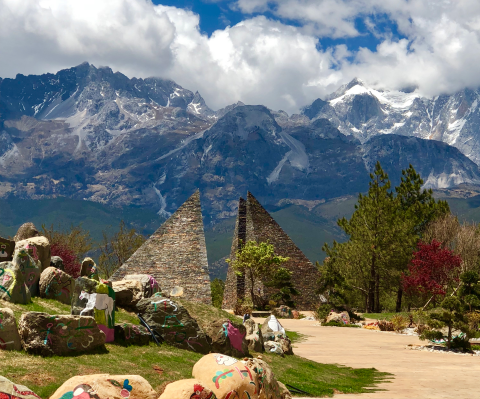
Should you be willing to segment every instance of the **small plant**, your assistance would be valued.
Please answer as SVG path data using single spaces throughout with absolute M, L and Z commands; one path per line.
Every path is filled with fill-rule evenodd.
M 423 335 L 425 332 L 429 330 L 429 327 L 427 325 L 423 324 L 418 324 L 415 329 L 414 331 L 419 335 Z
M 466 314 L 466 317 L 468 321 L 469 326 L 472 331 L 478 332 L 480 325 L 480 313 L 478 312 L 470 312 Z
M 396 332 L 400 332 L 404 330 L 408 325 L 409 323 L 407 319 L 404 316 L 400 315 L 396 315 L 392 317 L 391 322 L 393 325 L 393 327 Z
M 344 324 L 339 322 L 333 321 L 331 321 L 327 323 L 322 323 L 322 326 L 326 326 L 343 327 L 351 327 L 355 328 L 355 327 L 359 328 L 361 327 L 355 324 Z
M 320 322 L 324 322 L 331 311 L 332 309 L 332 305 L 328 304 L 321 304 L 318 309 L 314 312 L 314 316 L 316 320 Z
M 238 299 L 234 309 L 234 314 L 237 315 L 242 316 L 247 313 L 251 313 L 253 309 L 253 305 L 252 302 L 245 299 L 244 300 Z
M 471 345 L 471 349 L 474 351 L 480 351 L 480 345 Z
M 379 320 L 378 322 L 378 326 L 381 331 L 393 331 L 395 330 L 394 325 L 392 322 L 385 320 Z

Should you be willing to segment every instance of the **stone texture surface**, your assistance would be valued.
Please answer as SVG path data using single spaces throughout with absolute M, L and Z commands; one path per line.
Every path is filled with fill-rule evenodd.
M 279 321 L 278 321 L 274 315 L 271 315 L 267 318 L 266 318 L 262 324 L 261 331 L 264 341 L 271 340 L 275 340 L 275 337 L 278 332 L 285 334 L 285 330 Z
M 16 249 L 28 249 L 29 254 L 36 260 L 34 261 L 41 261 L 39 266 L 41 271 L 50 266 L 51 256 L 51 252 L 50 243 L 47 238 L 42 236 L 28 238 L 17 242 L 16 243 Z
M 248 344 L 245 338 L 246 334 L 246 327 L 239 323 L 232 323 L 229 319 L 221 319 L 211 322 L 205 330 L 205 332 L 211 341 L 212 351 L 224 354 L 224 355 L 236 357 L 243 357 L 249 355 L 248 350 Z
M 127 280 L 135 280 L 139 281 L 142 285 L 144 292 L 144 298 L 148 298 L 159 292 L 161 293 L 161 288 L 156 280 L 153 276 L 146 274 L 134 274 L 130 275 L 127 275 L 122 279 Z
M 0 237 L 0 262 L 3 262 L 12 261 L 15 248 L 15 241 L 10 240 L 2 237 Z
M 256 352 L 264 352 L 264 346 L 263 337 L 257 323 L 253 319 L 249 319 L 245 321 L 244 325 L 246 329 L 246 335 L 245 339 L 247 343 L 249 350 Z
M 148 382 L 142 377 L 138 375 L 122 375 L 96 374 L 94 375 L 82 375 L 73 377 L 68 380 L 57 389 L 50 399 L 59 399 L 65 396 L 67 398 L 89 399 L 93 398 L 98 399 L 127 399 L 130 397 L 133 399 L 157 399 L 157 394 Z
M 125 264 L 121 266 L 110 280 L 117 281 L 122 279 L 128 274 L 150 274 L 160 283 L 163 291 L 168 293 L 176 286 L 181 286 L 184 290 L 183 297 L 187 300 L 211 304 L 211 292 L 203 222 L 200 203 L 200 194 L 198 190 L 130 257 Z
M 25 386 L 16 384 L 4 377 L 0 375 L 0 399 L 42 399 L 38 395 Z
M 283 305 L 273 309 L 272 314 L 274 314 L 277 318 L 281 318 L 292 319 L 294 318 L 292 309 L 290 307 Z
M 76 315 L 93 316 L 98 326 L 105 334 L 106 338 L 106 342 L 114 342 L 115 314 L 115 293 L 112 288 L 108 285 L 86 277 L 80 277 L 75 280 L 75 287 L 72 302 L 71 314 Z
M 86 257 L 82 262 L 80 274 L 81 277 L 86 277 L 99 281 L 98 272 L 96 264 L 92 258 L 88 257 Z
M 201 329 L 196 320 L 192 318 L 188 312 L 182 305 L 167 298 L 159 296 L 155 296 L 140 300 L 137 305 L 137 312 L 141 314 L 147 323 L 163 337 L 168 344 L 181 348 L 201 353 L 207 353 L 212 349 L 208 341 L 205 332 Z
M 60 270 L 65 271 L 64 268 L 64 264 L 62 258 L 58 256 L 52 256 L 50 262 L 50 266 L 52 266 Z
M 27 248 L 33 248 L 28 245 L 25 247 L 16 247 L 13 257 L 13 265 L 16 270 L 20 270 L 24 277 L 25 283 L 32 297 L 39 296 L 39 282 L 41 271 L 40 266 L 40 262 L 35 260 L 30 254 L 32 250 Z
M 159 399 L 220 399 L 208 388 L 205 385 L 202 381 L 195 379 L 188 379 L 176 381 L 171 383 L 166 386 L 165 390 Z
M 29 238 L 35 237 L 40 235 L 38 231 L 38 230 L 33 223 L 29 222 L 22 224 L 18 230 L 15 236 L 14 237 L 14 241 L 20 241 Z
M 301 310 L 312 310 L 317 307 L 318 299 L 316 293 L 316 286 L 319 276 L 317 269 L 305 256 L 278 224 L 255 198 L 252 194 L 248 192 L 247 201 L 240 199 L 235 232 L 232 244 L 231 259 L 235 257 L 236 250 L 241 249 L 242 243 L 252 240 L 259 242 L 270 242 L 274 247 L 277 254 L 291 258 L 283 265 L 293 272 L 292 281 L 301 294 L 294 298 L 297 308 Z M 229 267 L 226 281 L 223 308 L 228 309 L 234 309 L 238 298 L 244 298 L 249 292 L 248 279 L 236 275 L 233 269 Z M 273 288 L 264 287 L 262 283 L 258 288 L 266 294 L 272 293 Z
M 52 266 L 47 268 L 41 273 L 39 287 L 40 297 L 57 300 L 65 304 L 71 305 L 75 284 L 75 279 L 68 274 Z
M 129 323 L 119 323 L 115 325 L 115 342 L 125 343 L 129 345 L 148 345 L 151 339 L 151 335 L 148 330 L 144 327 L 140 325 L 136 325 Z
M 286 398 L 286 394 L 280 386 L 271 368 L 268 363 L 263 360 L 256 358 L 251 358 L 244 362 L 247 367 L 252 370 L 257 370 L 258 374 L 257 373 L 258 388 L 259 386 L 258 395 L 258 399 L 277 399 Z
M 25 273 L 17 266 L 12 262 L 2 262 L 0 265 L 0 299 L 2 299 L 9 302 L 21 304 L 27 304 L 31 302 L 31 294 L 25 283 Z
M 129 310 L 133 309 L 134 310 L 139 300 L 143 299 L 144 288 L 142 286 L 141 282 L 137 280 L 121 280 L 119 281 L 115 281 L 112 283 L 112 287 L 115 292 L 116 305 Z
M 326 323 L 332 321 L 344 324 L 349 324 L 350 322 L 350 318 L 348 312 L 344 311 L 339 313 L 335 312 L 330 312 L 326 319 Z
M 43 356 L 60 355 L 58 356 L 67 355 L 78 352 L 88 352 L 105 344 L 105 334 L 99 329 L 95 320 L 91 317 L 84 317 L 72 315 L 61 315 L 53 316 L 46 313 L 38 312 L 26 312 L 21 315 L 19 322 L 19 332 L 22 342 L 23 348 L 29 353 Z
M 12 310 L 7 308 L 0 308 L 0 350 L 21 350 L 21 342 L 20 337 L 18 331 L 16 320 L 14 314 Z

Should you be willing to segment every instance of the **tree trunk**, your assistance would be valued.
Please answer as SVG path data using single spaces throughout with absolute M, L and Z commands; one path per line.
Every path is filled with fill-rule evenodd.
M 396 308 L 396 312 L 401 312 L 401 306 L 402 302 L 403 290 L 400 286 L 397 292 Z
M 376 313 L 380 313 L 381 310 L 380 305 L 380 287 L 379 289 L 380 283 L 380 278 L 379 273 L 376 273 L 375 290 L 375 311 Z
M 451 345 L 452 328 L 450 324 L 448 327 L 448 329 L 447 344 L 447 348 L 450 349 Z
M 375 259 L 375 255 L 373 255 L 372 260 L 371 267 L 371 271 L 369 284 L 368 301 L 368 307 L 367 305 L 368 311 L 366 312 L 374 312 L 375 302 L 375 284 L 376 280 Z

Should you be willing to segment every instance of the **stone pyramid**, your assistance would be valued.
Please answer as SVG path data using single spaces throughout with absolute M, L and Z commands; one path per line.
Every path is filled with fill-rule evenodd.
M 246 200 L 240 198 L 235 231 L 233 239 L 230 258 L 234 258 L 236 252 L 245 242 L 250 241 L 264 242 L 269 241 L 274 247 L 277 254 L 291 258 L 283 265 L 293 272 L 292 281 L 300 294 L 294 299 L 299 310 L 314 310 L 317 306 L 319 301 L 316 289 L 319 273 L 315 266 L 311 263 L 272 217 L 261 205 L 249 191 Z M 243 298 L 250 292 L 244 277 L 237 276 L 230 266 L 227 275 L 223 305 L 223 309 L 233 309 L 238 298 Z
M 147 274 L 153 276 L 158 282 L 163 292 L 168 293 L 176 286 L 182 287 L 184 291 L 183 297 L 188 300 L 202 303 L 211 304 L 211 293 L 203 221 L 201 211 L 200 194 L 197 190 L 116 272 L 110 280 L 115 281 L 121 280 L 126 274 Z

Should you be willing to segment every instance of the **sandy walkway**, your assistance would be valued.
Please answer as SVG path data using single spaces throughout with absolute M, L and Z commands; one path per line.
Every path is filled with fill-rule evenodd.
M 357 395 L 335 395 L 339 398 L 376 399 L 471 399 L 480 398 L 479 378 L 480 374 L 480 357 L 466 356 L 410 350 L 405 349 L 406 344 L 419 344 L 423 343 L 416 337 L 351 328 L 322 327 L 316 326 L 314 321 L 296 320 L 280 320 L 286 329 L 299 332 L 311 336 L 304 342 L 295 344 L 294 349 L 295 354 L 322 363 L 336 363 L 357 368 L 368 368 L 373 367 L 380 371 L 388 372 L 394 374 L 393 382 L 380 384 L 379 387 L 387 391 Z

